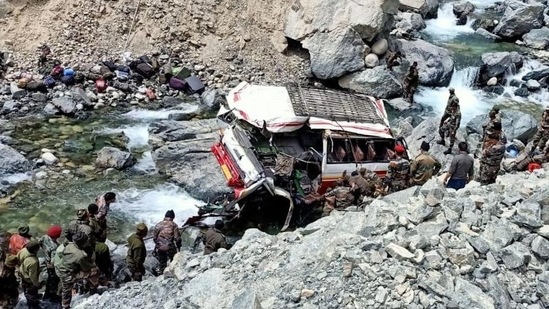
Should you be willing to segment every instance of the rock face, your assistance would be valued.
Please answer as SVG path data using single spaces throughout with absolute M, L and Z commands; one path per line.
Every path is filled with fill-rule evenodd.
M 501 110 L 500 112 L 502 120 L 502 124 L 503 130 L 508 140 L 518 139 L 525 142 L 537 132 L 538 121 L 531 115 L 517 110 Z M 466 128 L 467 134 L 474 134 L 472 133 L 482 134 L 482 127 L 488 120 L 488 115 L 480 115 L 475 117 L 467 124 Z
M 351 74 L 343 77 L 339 79 L 339 85 L 343 88 L 352 90 L 379 98 L 393 98 L 402 94 L 402 86 L 397 78 L 387 70 L 385 66 L 379 66 L 372 69 L 368 69 L 364 71 Z
M 73 99 L 65 97 L 59 97 L 61 98 L 56 98 L 51 101 L 52 105 L 58 109 L 61 112 L 68 115 L 73 114 L 76 112 L 77 104 Z
M 178 253 L 168 269 L 168 276 L 128 284 L 117 290 L 111 290 L 75 304 L 78 309 L 107 308 L 272 308 L 369 308 L 511 308 L 510 302 L 528 302 L 529 308 L 541 308 L 549 299 L 549 273 L 546 269 L 548 241 L 531 228 L 518 226 L 503 218 L 518 209 L 510 202 L 510 195 L 520 191 L 526 186 L 533 192 L 540 192 L 549 176 L 549 166 L 535 172 L 499 176 L 497 184 L 481 187 L 470 182 L 465 189 L 455 192 L 446 190 L 434 178 L 421 188 L 410 188 L 405 198 L 375 200 L 360 211 L 333 211 L 330 215 L 295 231 L 271 235 L 255 229 L 248 229 L 229 251 L 224 250 L 205 256 L 184 251 Z M 430 206 L 424 202 L 425 196 L 435 196 L 440 199 L 440 205 Z M 525 202 L 531 203 L 536 197 L 524 191 Z
M 522 39 L 525 45 L 530 48 L 539 49 L 545 50 L 549 48 L 549 27 L 544 27 L 539 29 L 534 29 L 524 35 L 523 35 Z
M 459 18 L 461 16 L 464 14 L 468 15 L 468 14 L 472 13 L 475 9 L 475 5 L 468 1 L 464 3 L 454 3 L 453 6 L 453 12 L 455 16 Z
M 337 78 L 347 73 L 359 70 L 364 66 L 364 54 L 366 47 L 362 40 L 371 41 L 381 32 L 390 30 L 393 22 L 392 15 L 396 15 L 398 6 L 398 0 L 361 0 L 357 1 L 347 0 L 342 1 L 338 0 L 321 1 L 309 0 L 301 0 L 298 4 L 294 5 L 289 11 L 284 30 L 284 35 L 289 38 L 300 42 L 309 51 L 311 60 L 311 71 L 317 78 L 326 79 Z
M 16 150 L 9 146 L 0 143 L 0 175 L 5 174 L 21 173 L 28 171 L 31 167 L 30 162 L 21 154 Z
M 427 86 L 447 86 L 451 79 L 454 68 L 454 62 L 451 55 L 451 52 L 443 48 L 434 45 L 422 40 L 408 41 L 400 39 L 396 43 L 398 48 L 410 63 L 417 61 L 419 70 L 420 84 Z
M 400 5 L 399 6 L 399 10 L 406 11 L 411 10 L 415 12 L 419 13 L 425 18 L 435 18 L 438 16 L 439 0 L 399 0 Z
M 395 26 L 396 29 L 394 31 L 395 35 L 406 36 L 414 38 L 419 38 L 420 36 L 419 31 L 425 28 L 426 25 L 422 17 L 419 13 L 403 12 L 399 12 L 397 17 L 398 21 Z
M 494 53 L 487 53 L 482 55 L 482 63 L 479 73 L 479 83 L 485 83 L 489 80 L 494 77 L 501 79 L 505 74 L 508 69 L 519 69 L 523 63 L 523 59 L 521 55 L 516 52 L 498 52 Z
M 509 39 L 516 39 L 527 33 L 533 29 L 542 28 L 544 21 L 543 16 L 543 12 L 545 8 L 543 4 L 539 3 L 532 3 L 528 4 L 517 1 L 510 1 L 500 22 L 493 31 L 493 33 L 501 37 Z
M 95 162 L 96 167 L 101 169 L 114 168 L 120 170 L 133 166 L 136 162 L 135 158 L 128 152 L 123 151 L 113 147 L 103 147 L 98 153 L 97 158 Z

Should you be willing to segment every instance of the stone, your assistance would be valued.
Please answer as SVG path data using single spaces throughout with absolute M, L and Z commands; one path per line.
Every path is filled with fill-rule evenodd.
M 454 15 L 458 18 L 464 14 L 467 15 L 471 13 L 475 10 L 475 5 L 468 1 L 467 2 L 461 3 L 453 3 L 453 11 Z
M 252 290 L 245 290 L 236 297 L 233 301 L 231 305 L 231 308 L 236 309 L 264 309 L 261 305 L 260 300 L 256 293 Z
M 387 291 L 385 288 L 381 287 L 379 288 L 378 289 L 375 297 L 375 301 L 378 303 L 384 304 L 387 298 Z
M 528 90 L 535 91 L 540 89 L 541 88 L 541 84 L 538 81 L 534 80 L 528 80 L 526 83 Z
M 525 245 L 521 243 L 516 242 L 506 247 L 501 250 L 501 257 L 504 263 L 508 269 L 513 269 L 518 268 L 530 262 L 531 256 L 530 251 Z
M 525 45 L 525 46 L 536 49 L 547 50 L 549 47 L 549 27 L 543 27 L 539 29 L 533 29 L 528 32 L 522 36 L 522 39 Z
M 385 251 L 394 258 L 400 260 L 410 260 L 412 259 L 416 256 L 404 248 L 393 243 L 391 243 L 385 247 Z
M 104 147 L 98 152 L 96 161 L 95 162 L 95 166 L 102 169 L 113 168 L 120 170 L 122 170 L 132 166 L 136 163 L 136 159 L 128 152 L 123 151 L 113 147 Z
M 303 289 L 301 292 L 301 296 L 305 298 L 310 298 L 316 293 L 312 290 L 308 289 Z
M 19 102 L 15 101 L 8 100 L 3 103 L 2 108 L 0 111 L 1 116 L 2 115 L 6 115 L 12 112 L 16 112 L 20 105 Z
M 382 66 L 379 66 L 372 69 L 368 69 L 363 71 L 347 75 L 339 79 L 338 83 L 343 88 L 352 90 L 379 98 L 393 98 L 402 94 L 402 87 L 399 80 Z
M 373 68 L 378 66 L 379 64 L 379 59 L 378 55 L 374 54 L 375 53 L 371 53 L 367 55 L 366 56 L 364 60 L 366 68 Z
M 495 308 L 494 301 L 487 295 L 477 286 L 465 280 L 458 277 L 455 281 L 455 292 L 452 296 L 452 300 L 458 303 L 460 308 L 481 308 L 488 309 Z
M 549 240 L 541 236 L 537 236 L 532 242 L 531 244 L 532 250 L 535 254 L 541 258 L 546 260 L 549 259 Z
M 371 50 L 371 52 L 378 56 L 381 56 L 387 52 L 388 48 L 388 43 L 387 39 L 383 38 L 378 40 L 372 45 Z
M 464 247 L 466 248 L 453 249 L 449 249 L 447 250 L 448 258 L 452 263 L 456 265 L 461 267 L 464 266 L 469 266 L 474 267 L 476 263 L 475 260 L 474 251 L 472 247 L 468 246 Z
M 523 61 L 523 57 L 516 52 L 496 52 L 494 53 L 486 53 L 482 55 L 482 64 L 480 68 L 479 75 L 479 81 L 482 83 L 486 83 L 490 79 L 494 77 L 501 79 L 503 78 L 506 71 L 510 68 L 514 68 L 518 69 L 522 67 Z
M 428 221 L 423 222 L 416 226 L 413 230 L 417 232 L 417 234 L 430 240 L 433 236 L 437 236 L 439 235 L 448 228 L 448 223 L 444 216 L 444 214 L 440 213 L 435 218 Z
M 494 220 L 488 222 L 483 232 L 480 237 L 487 242 L 491 250 L 495 252 L 499 251 L 510 244 L 514 239 L 516 235 L 514 230 L 511 225 L 508 221 L 504 219 Z
M 523 97 L 525 98 L 529 96 L 530 94 L 530 93 L 527 88 L 519 88 L 515 90 L 514 95 L 519 97 Z
M 25 157 L 12 147 L 0 143 L 0 175 L 7 174 L 22 173 L 27 171 L 31 168 L 31 164 Z
M 510 221 L 516 224 L 527 228 L 532 229 L 538 228 L 543 226 L 543 222 L 541 219 L 541 209 L 539 203 L 521 203 L 517 204 L 516 208 L 516 212 L 511 216 Z
M 498 81 L 498 78 L 497 77 L 493 77 L 489 79 L 486 83 L 487 86 L 493 86 L 497 85 Z
M 523 82 L 524 81 L 527 81 L 532 79 L 534 80 L 538 80 L 538 81 L 548 76 L 549 76 L 549 68 L 544 68 L 546 69 L 540 69 L 529 72 L 522 77 Z
M 16 82 L 12 82 L 10 85 L 10 92 L 14 100 L 18 100 L 26 96 L 27 95 L 27 91 L 18 87 Z
M 496 260 L 491 252 L 488 252 L 486 255 L 486 261 L 484 261 L 480 267 L 480 272 L 485 273 L 485 274 L 494 272 L 498 270 L 498 265 Z
M 505 110 L 501 109 L 500 113 L 502 121 L 502 128 L 508 140 L 513 140 L 515 139 L 526 142 L 530 138 L 537 132 L 538 123 L 535 117 L 527 113 L 516 110 Z M 482 134 L 482 127 L 488 120 L 488 115 L 479 115 L 470 120 L 467 124 L 466 127 L 467 134 L 470 135 L 475 133 Z
M 212 114 L 217 112 L 222 105 L 226 105 L 226 101 L 225 97 L 219 90 L 215 89 L 208 89 L 200 96 L 200 113 Z
M 436 46 L 420 39 L 412 41 L 407 41 L 399 38 L 396 42 L 397 49 L 404 55 L 409 63 L 418 62 L 418 67 L 420 80 L 420 84 L 426 86 L 447 86 L 451 79 L 454 68 L 454 62 L 450 51 L 441 47 Z
M 56 164 L 59 160 L 57 157 L 50 152 L 46 152 L 41 155 L 41 159 L 48 165 L 52 165 Z
M 425 18 L 435 18 L 438 16 L 439 0 L 399 0 L 400 5 L 399 10 L 406 11 L 410 10 L 421 14 Z
M 479 28 L 475 30 L 475 33 L 487 39 L 495 41 L 499 41 L 503 39 L 502 38 L 494 34 L 483 28 Z
M 540 3 L 530 3 L 528 4 L 517 1 L 509 2 L 509 3 L 499 23 L 493 31 L 493 33 L 502 37 L 513 40 L 519 38 L 533 29 L 541 28 L 543 25 L 543 12 L 545 7 Z
M 77 102 L 70 98 L 64 97 L 58 97 L 60 98 L 56 98 L 51 101 L 52 105 L 58 109 L 64 114 L 70 115 L 75 113 L 77 109 Z
M 541 236 L 547 238 L 549 238 L 549 225 L 545 225 L 536 230 L 536 233 Z

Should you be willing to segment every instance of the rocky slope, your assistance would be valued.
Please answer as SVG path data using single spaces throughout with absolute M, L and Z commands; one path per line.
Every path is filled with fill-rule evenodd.
M 188 252 L 179 253 L 164 278 L 129 284 L 117 290 L 83 300 L 77 308 L 280 308 L 544 308 L 548 302 L 549 288 L 549 196 L 546 191 L 549 181 L 549 166 L 535 172 L 500 176 L 496 184 L 482 187 L 473 181 L 462 191 L 448 191 L 434 178 L 422 187 L 416 187 L 376 200 L 362 210 L 336 212 L 304 228 L 274 236 L 251 228 L 228 252 L 224 250 L 209 256 L 193 255 Z

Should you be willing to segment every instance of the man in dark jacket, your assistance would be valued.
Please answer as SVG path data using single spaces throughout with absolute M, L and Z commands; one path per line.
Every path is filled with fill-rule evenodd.
M 146 248 L 143 239 L 147 235 L 148 231 L 147 226 L 143 223 L 139 223 L 136 227 L 136 233 L 132 234 L 128 239 L 128 248 L 126 260 L 133 281 L 142 281 L 143 274 L 145 273 L 144 264 L 146 257 Z
M 226 238 L 221 232 L 224 226 L 223 220 L 217 220 L 214 225 L 214 227 L 207 230 L 204 235 L 203 240 L 205 247 L 204 251 L 204 255 L 207 255 L 217 251 L 221 248 L 229 249 L 229 246 L 227 242 Z
M 153 238 L 155 245 L 155 249 L 154 253 L 159 261 L 159 267 L 156 273 L 161 274 L 167 266 L 168 261 L 172 261 L 174 256 L 181 246 L 181 237 L 178 225 L 174 222 L 175 214 L 173 210 L 170 210 L 166 212 L 164 220 L 160 222 L 154 227 Z

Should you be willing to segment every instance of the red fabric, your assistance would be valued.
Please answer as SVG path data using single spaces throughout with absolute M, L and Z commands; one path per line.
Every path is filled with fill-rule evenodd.
M 103 79 L 97 79 L 95 83 L 95 87 L 98 93 L 103 93 L 107 88 L 108 87 L 106 81 Z
M 60 226 L 56 225 L 54 226 L 52 226 L 48 229 L 47 234 L 49 236 L 53 239 L 57 239 L 61 236 L 62 230 L 62 229 Z
M 405 148 L 401 145 L 396 145 L 394 149 L 394 151 L 398 154 L 404 154 L 405 150 Z
M 31 240 L 18 234 L 16 234 L 11 236 L 9 244 L 9 250 L 10 254 L 15 255 Z
M 539 169 L 541 168 L 540 164 L 533 162 L 528 165 L 528 170 L 529 172 L 533 172 L 534 170 Z

